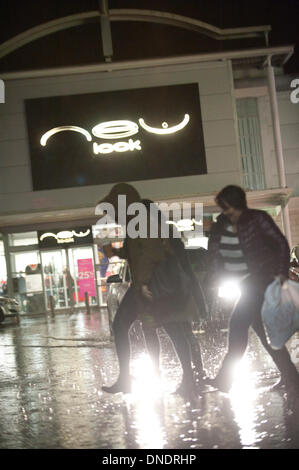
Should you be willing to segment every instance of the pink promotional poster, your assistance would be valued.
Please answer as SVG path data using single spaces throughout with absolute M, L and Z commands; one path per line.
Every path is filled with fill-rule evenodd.
M 80 297 L 84 297 L 85 292 L 88 292 L 89 296 L 94 297 L 96 296 L 96 291 L 94 274 L 93 263 L 92 259 L 78 259 L 78 269 L 79 289 L 79 293 Z

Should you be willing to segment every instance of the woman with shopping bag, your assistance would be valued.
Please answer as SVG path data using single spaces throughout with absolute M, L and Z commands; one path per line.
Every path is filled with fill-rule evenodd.
M 282 285 L 288 277 L 289 261 L 290 254 L 288 242 L 271 217 L 264 211 L 247 208 L 246 194 L 243 189 L 237 186 L 229 185 L 219 192 L 216 197 L 216 202 L 222 211 L 212 229 L 208 249 L 210 260 L 210 267 L 209 278 L 212 283 L 231 277 L 238 279 L 241 293 L 232 313 L 229 326 L 228 349 L 217 376 L 213 379 L 208 379 L 207 383 L 222 391 L 227 392 L 231 387 L 233 380 L 233 367 L 236 360 L 240 360 L 245 352 L 248 342 L 248 331 L 250 326 L 254 329 L 265 349 L 271 356 L 281 374 L 279 385 L 284 385 L 289 393 L 295 396 L 299 393 L 299 377 L 296 367 L 292 362 L 285 346 L 279 350 L 273 350 L 267 340 L 262 320 L 261 313 L 266 288 L 276 277 Z
M 282 349 L 290 338 L 292 336 L 299 330 L 299 283 L 291 280 L 286 280 L 282 286 L 279 279 L 275 279 L 267 288 L 265 294 L 262 309 L 262 317 L 271 346 L 274 349 Z

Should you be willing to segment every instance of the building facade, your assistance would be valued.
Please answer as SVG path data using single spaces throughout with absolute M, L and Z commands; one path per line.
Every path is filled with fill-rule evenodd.
M 84 304 L 83 290 L 88 291 L 93 305 L 105 305 L 101 271 L 103 267 L 102 256 L 97 244 L 96 205 L 116 181 L 123 181 L 127 170 L 120 159 L 135 155 L 147 143 L 145 135 L 147 130 L 152 141 L 152 155 L 145 156 L 148 168 L 132 166 L 132 178 L 127 176 L 125 180 L 135 186 L 142 196 L 158 202 L 203 203 L 204 231 L 208 233 L 210 220 L 219 213 L 214 201 L 215 194 L 225 185 L 236 184 L 245 187 L 250 206 L 267 210 L 286 234 L 292 246 L 299 243 L 299 105 L 290 101 L 292 77 L 283 74 L 282 64 L 292 52 L 292 47 L 275 47 L 170 58 L 75 67 L 3 74 L 6 102 L 0 105 L 0 189 L 1 275 L 10 295 L 18 294 L 28 307 L 28 294 L 31 298 L 32 312 L 50 308 L 48 297 L 55 291 L 56 307 L 65 308 Z M 138 96 L 140 90 L 153 97 L 149 106 L 161 116 L 165 105 L 168 122 L 156 122 L 143 128 L 146 132 L 128 140 L 128 135 L 116 143 L 107 132 L 107 122 L 120 126 L 120 119 L 124 120 L 126 102 L 128 109 L 125 126 L 131 125 L 131 132 L 135 133 L 137 114 L 132 115 L 129 101 L 123 101 L 122 92 Z M 90 154 L 82 153 L 82 179 L 64 185 L 64 176 L 73 171 L 68 143 L 72 138 L 81 140 L 95 153 L 92 158 L 109 159 L 106 173 L 85 179 L 84 159 L 91 159 Z M 82 115 L 86 112 L 85 103 L 92 102 L 92 98 L 107 102 L 103 119 L 100 104 L 98 121 L 89 121 L 95 125 L 101 125 L 98 135 L 102 139 L 91 146 L 90 140 L 95 138 L 90 128 L 80 127 L 81 131 L 60 128 L 66 126 L 79 126 L 78 119 L 82 105 Z M 183 122 L 183 112 L 195 131 L 194 148 L 185 141 L 171 147 L 172 137 L 169 133 L 169 147 L 162 132 Z M 169 95 L 163 106 L 154 90 L 175 88 L 184 95 L 188 86 L 194 86 L 198 97 L 197 108 L 192 109 L 192 101 Z M 40 138 L 51 129 L 46 145 L 50 148 L 50 140 L 57 143 L 55 159 L 39 173 L 39 163 L 43 157 Z M 162 148 L 171 150 L 174 159 L 159 172 L 151 173 Z M 77 113 L 63 114 L 61 107 L 72 98 L 80 97 Z M 41 234 L 51 234 L 54 245 L 46 247 L 41 245 Z M 94 236 L 87 243 L 75 235 L 88 231 Z M 57 106 L 48 107 L 40 100 L 51 99 L 59 100 Z M 49 127 L 39 132 L 39 121 L 49 123 Z M 184 176 L 180 176 L 180 164 L 185 158 L 185 162 Z M 34 120 L 30 120 L 30 111 L 36 104 Z M 147 113 L 142 101 L 140 97 L 140 113 Z M 58 238 L 62 232 L 69 232 L 64 241 Z M 190 170 L 188 157 L 194 166 L 194 173 Z M 81 288 L 83 280 L 91 285 Z M 142 176 L 148 172 L 149 177 L 138 176 L 138 170 Z M 109 95 L 114 97 L 109 106 Z M 67 116 L 63 122 L 60 116 Z M 272 61 L 266 65 L 270 56 Z M 140 115 L 138 123 L 141 130 Z

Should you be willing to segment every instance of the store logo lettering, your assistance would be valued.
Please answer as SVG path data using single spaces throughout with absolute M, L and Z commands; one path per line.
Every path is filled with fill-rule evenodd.
M 52 237 L 56 239 L 58 244 L 59 243 L 70 243 L 74 242 L 74 236 L 79 237 L 79 238 L 88 236 L 90 232 L 89 228 L 86 232 L 82 232 L 78 233 L 74 230 L 70 231 L 62 231 L 56 234 L 54 233 L 49 232 L 45 233 L 40 236 L 40 241 L 42 241 L 46 238 Z
M 138 133 L 139 129 L 138 125 L 132 121 L 126 120 L 117 120 L 100 123 L 92 128 L 92 134 L 96 137 L 104 139 L 117 139 L 129 137 Z M 141 141 L 130 139 L 127 142 L 123 141 L 115 143 L 106 142 L 99 144 L 97 142 L 93 142 L 93 151 L 95 155 L 100 154 L 109 154 L 115 152 L 141 151 Z M 147 132 L 158 135 L 167 135 L 175 133 L 184 128 L 188 123 L 190 119 L 189 115 L 185 114 L 184 119 L 177 125 L 168 128 L 168 122 L 163 122 L 161 128 L 157 128 L 150 126 L 141 118 L 138 121 L 141 127 Z M 92 142 L 92 135 L 85 129 L 78 126 L 59 126 L 48 131 L 41 137 L 40 142 L 41 146 L 46 146 L 48 139 L 57 133 L 65 131 L 71 131 L 80 133 L 86 137 L 87 141 Z
M 130 138 L 128 142 L 118 142 L 114 144 L 109 143 L 105 143 L 101 144 L 93 143 L 93 150 L 95 154 L 108 154 L 114 152 L 124 152 L 137 150 L 141 150 L 140 140 L 135 141 L 135 142 L 131 139 Z

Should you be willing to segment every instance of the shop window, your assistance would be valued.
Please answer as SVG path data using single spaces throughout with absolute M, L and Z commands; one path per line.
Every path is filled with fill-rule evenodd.
M 21 307 L 23 313 L 43 313 L 45 309 L 40 258 L 39 251 L 28 251 L 24 252 L 11 253 L 12 278 L 13 284 L 13 292 L 15 297 L 19 300 Z
M 9 245 L 12 246 L 22 246 L 37 245 L 38 243 L 38 239 L 37 232 L 33 231 L 35 232 L 14 233 L 9 235 Z
M 237 106 L 238 124 L 241 156 L 243 171 L 243 184 L 246 190 L 258 190 L 265 189 L 265 183 L 262 146 L 259 117 L 258 112 L 257 99 L 254 98 L 237 99 Z

